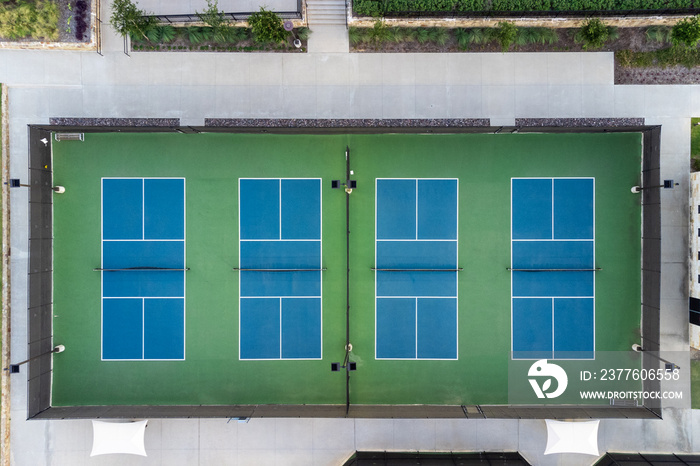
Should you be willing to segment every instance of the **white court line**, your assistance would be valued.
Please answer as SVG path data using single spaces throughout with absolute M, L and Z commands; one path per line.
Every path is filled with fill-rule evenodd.
M 379 242 L 454 242 L 456 246 L 455 268 L 458 268 L 459 256 L 458 244 L 459 220 L 459 178 L 375 178 L 375 262 L 374 266 L 375 280 L 375 359 L 380 360 L 448 360 L 453 361 L 459 359 L 459 310 L 458 289 L 459 285 L 457 272 L 454 272 L 455 288 L 455 294 L 447 296 L 383 296 L 377 294 L 377 253 L 377 246 Z M 456 354 L 454 358 L 418 358 L 417 352 L 418 340 L 418 327 L 417 316 L 418 310 L 417 299 L 456 299 L 455 309 L 457 326 L 456 343 Z M 415 299 L 415 349 L 413 358 L 381 358 L 377 356 L 377 299 Z M 398 180 L 415 180 L 415 217 L 416 239 L 378 239 L 377 235 L 378 215 L 378 183 L 385 180 L 389 181 Z M 419 199 L 418 192 L 418 182 L 425 181 L 455 181 L 457 184 L 455 193 L 456 239 L 418 239 L 418 203 Z
M 321 360 L 323 356 L 323 274 L 319 272 L 319 295 L 305 296 L 243 296 L 241 290 L 242 275 L 247 272 L 242 270 L 238 277 L 239 310 L 238 314 L 239 328 L 238 359 L 244 361 L 296 360 Z M 238 266 L 242 269 L 241 245 L 245 242 L 317 242 L 319 249 L 319 269 L 323 268 L 322 227 L 323 222 L 322 191 L 322 178 L 238 178 L 238 224 L 239 240 L 238 251 L 239 261 Z M 280 348 L 279 358 L 241 358 L 242 329 L 241 324 L 241 303 L 243 299 L 278 299 L 280 312 L 279 316 L 280 322 L 279 338 Z M 320 356 L 316 358 L 282 358 L 282 299 L 320 299 L 320 339 L 319 343 L 320 351 Z M 241 239 L 241 183 L 245 180 L 278 180 L 279 202 L 279 239 Z M 283 239 L 282 228 L 282 180 L 317 180 L 319 187 L 319 235 L 318 239 Z
M 101 264 L 100 268 L 104 268 L 104 242 L 183 242 L 183 268 L 186 264 L 186 179 L 182 177 L 101 177 Z M 183 296 L 104 296 L 104 271 L 100 271 L 101 275 L 101 325 L 100 329 L 101 337 L 101 361 L 178 361 L 185 360 L 186 336 L 186 275 L 183 271 Z M 142 299 L 142 359 L 107 359 L 103 358 L 104 348 L 104 299 Z M 175 359 L 145 359 L 145 299 L 183 299 L 183 357 Z M 115 180 L 139 179 L 142 183 L 142 238 L 121 240 L 115 239 L 104 239 L 104 183 L 105 179 Z M 183 228 L 182 239 L 145 239 L 145 180 L 182 180 L 183 186 Z
M 593 266 L 595 266 L 595 177 L 517 177 L 511 179 L 511 270 L 513 265 L 513 242 L 571 242 L 575 241 L 584 242 L 591 242 L 593 246 Z M 551 187 L 552 199 L 551 205 L 552 231 L 552 239 L 513 239 L 513 181 L 522 179 L 538 179 L 542 180 L 551 179 L 552 181 Z M 554 210 L 555 206 L 554 193 L 554 182 L 558 179 L 591 180 L 593 184 L 592 196 L 593 206 L 593 239 L 554 239 Z M 593 353 L 595 354 L 595 273 L 593 272 L 593 296 L 515 296 L 513 293 L 513 269 L 511 272 L 511 359 L 536 359 L 534 358 L 515 358 L 512 356 L 514 351 L 513 326 L 513 304 L 515 299 L 552 299 L 552 359 L 556 350 L 554 347 L 554 299 L 593 299 Z M 592 358 L 580 358 L 580 360 L 595 359 L 595 356 Z M 567 358 L 557 358 L 557 360 L 567 360 Z

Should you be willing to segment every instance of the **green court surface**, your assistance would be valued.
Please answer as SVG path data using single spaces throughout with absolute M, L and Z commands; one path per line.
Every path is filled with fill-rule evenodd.
M 595 350 L 600 351 L 627 351 L 639 338 L 641 282 L 641 199 L 629 190 L 640 181 L 642 137 L 639 133 L 552 134 L 374 134 L 352 135 L 203 134 L 86 134 L 84 141 L 53 142 L 54 185 L 66 186 L 66 194 L 54 196 L 54 342 L 66 346 L 66 351 L 54 359 L 52 406 L 97 405 L 345 404 L 345 371 L 331 372 L 331 363 L 344 361 L 346 340 L 346 195 L 342 189 L 331 189 L 331 180 L 345 180 L 345 148 L 350 147 L 350 164 L 357 187 L 350 196 L 350 359 L 358 364 L 350 379 L 350 404 L 507 404 L 508 364 L 511 358 L 510 191 L 512 177 L 595 177 L 595 265 L 602 268 L 595 276 Z M 92 269 L 100 266 L 101 256 L 101 177 L 185 177 L 186 237 L 185 359 L 181 361 L 101 361 L 101 276 Z M 322 178 L 322 264 L 322 358 L 318 360 L 239 360 L 238 272 L 231 270 L 239 265 L 238 178 Z M 375 360 L 375 192 L 376 178 L 458 178 L 458 266 L 458 352 L 456 360 Z

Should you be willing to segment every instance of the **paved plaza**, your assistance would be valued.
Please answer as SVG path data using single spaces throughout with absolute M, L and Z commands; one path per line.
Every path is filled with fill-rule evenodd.
M 411 119 L 436 118 L 489 118 L 492 126 L 514 125 L 516 118 L 644 117 L 646 125 L 661 125 L 661 178 L 678 181 L 677 188 L 662 192 L 662 247 L 661 348 L 670 351 L 688 351 L 688 257 L 690 117 L 700 115 L 700 86 L 614 85 L 613 53 L 349 54 L 345 27 L 311 26 L 308 53 L 141 53 L 123 54 L 123 41 L 108 26 L 103 27 L 103 57 L 94 52 L 0 50 L 0 81 L 9 87 L 11 178 L 28 179 L 28 124 L 48 124 L 51 117 L 179 118 L 182 125 L 204 126 L 204 118 Z M 20 466 L 69 465 L 338 465 L 356 450 L 519 451 L 534 465 L 589 465 L 597 459 L 587 455 L 544 455 L 546 429 L 544 420 L 253 419 L 246 423 L 217 419 L 149 420 L 146 436 L 147 457 L 89 457 L 92 441 L 90 420 L 28 421 L 26 371 L 11 378 L 11 464 Z M 599 439 L 601 451 L 662 452 L 700 452 L 700 412 L 689 409 L 689 399 L 684 406 L 664 409 L 664 420 L 601 420 Z M 11 195 L 12 361 L 24 360 L 27 354 L 28 190 L 16 189 Z M 180 2 L 187 11 L 162 11 L 181 14 L 204 7 L 193 0 Z M 153 0 L 141 6 L 154 10 L 169 2 Z M 108 18 L 111 1 L 102 1 L 102 18 Z M 688 369 L 688 359 L 676 363 Z

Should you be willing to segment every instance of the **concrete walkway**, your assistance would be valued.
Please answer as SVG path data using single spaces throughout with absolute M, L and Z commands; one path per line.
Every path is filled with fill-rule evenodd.
M 662 196 L 662 347 L 669 350 L 688 350 L 687 279 L 688 189 L 690 116 L 700 115 L 700 86 L 614 86 L 613 81 L 613 56 L 609 53 L 487 54 L 349 54 L 344 26 L 313 29 L 308 54 L 133 53 L 130 58 L 122 53 L 122 40 L 105 27 L 103 33 L 103 57 L 94 53 L 42 51 L 0 51 L 0 81 L 9 85 L 11 177 L 27 180 L 27 124 L 48 123 L 50 117 L 177 117 L 186 125 L 202 125 L 206 117 L 289 118 L 490 118 L 493 125 L 512 125 L 516 117 L 645 117 L 648 124 L 662 124 L 662 178 L 672 178 L 681 185 Z M 594 458 L 580 455 L 543 455 L 546 437 L 543 420 L 430 420 L 254 419 L 246 424 L 228 423 L 224 420 L 150 420 L 146 436 L 147 458 L 89 458 L 91 429 L 89 421 L 26 421 L 26 378 L 12 376 L 12 463 L 19 466 L 116 464 L 183 465 L 338 465 L 356 449 L 457 450 L 520 450 L 533 464 L 590 465 Z M 601 451 L 700 451 L 700 415 L 685 406 L 664 410 L 664 421 L 608 420 L 601 421 Z M 27 190 L 12 190 L 12 360 L 23 360 L 27 354 Z M 103 17 L 107 19 L 111 1 L 102 1 Z M 677 363 L 688 368 L 687 360 Z

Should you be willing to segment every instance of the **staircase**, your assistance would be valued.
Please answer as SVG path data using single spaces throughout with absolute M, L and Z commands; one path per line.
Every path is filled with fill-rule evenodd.
M 306 11 L 309 27 L 313 29 L 314 26 L 346 26 L 346 7 L 345 0 L 307 0 Z

